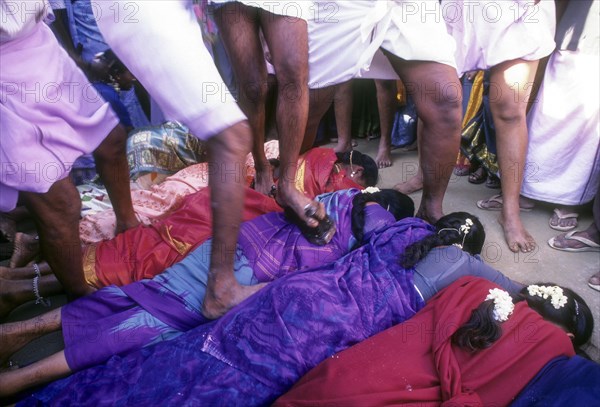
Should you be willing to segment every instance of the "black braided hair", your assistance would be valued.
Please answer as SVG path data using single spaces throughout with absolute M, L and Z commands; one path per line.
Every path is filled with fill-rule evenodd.
M 494 304 L 494 300 L 486 300 L 480 304 L 477 308 L 473 310 L 470 319 L 454 333 L 452 339 L 455 344 L 462 348 L 472 352 L 489 347 L 498 339 L 502 336 L 501 324 L 493 318 Z
M 359 243 L 362 242 L 364 234 L 365 217 L 364 212 L 365 207 L 368 202 L 375 202 L 387 210 L 398 220 L 408 217 L 413 217 L 415 208 L 413 200 L 408 196 L 393 189 L 383 189 L 378 192 L 372 193 L 359 193 L 353 199 L 353 206 L 351 215 L 352 225 L 352 233 Z
M 374 186 L 377 184 L 379 176 L 377 164 L 375 162 L 373 158 L 356 150 L 352 150 L 351 152 L 336 153 L 338 163 L 339 162 L 348 165 L 352 164 L 363 167 L 363 177 L 367 186 Z M 352 163 L 350 160 L 351 157 Z
M 413 267 L 427 255 L 433 248 L 441 246 L 447 246 L 455 244 L 462 245 L 463 250 L 473 255 L 481 253 L 485 239 L 485 231 L 483 226 L 476 216 L 466 212 L 455 212 L 444 216 L 437 221 L 434 225 L 437 233 L 428 236 L 419 241 L 414 243 L 406 248 L 405 252 L 401 255 L 400 264 L 406 269 Z M 469 227 L 469 232 L 465 235 L 461 230 L 461 226 L 466 225 L 468 218 L 474 223 Z
M 553 306 L 549 297 L 545 299 L 537 295 L 530 295 L 526 286 L 520 292 L 512 296 L 514 302 L 527 301 L 528 306 L 540 314 L 544 319 L 561 327 L 566 331 L 573 334 L 572 343 L 579 353 L 579 347 L 588 342 L 593 332 L 594 322 L 592 313 L 588 305 L 580 296 L 570 289 L 559 286 L 567 298 L 567 302 L 558 309 Z M 458 346 L 471 351 L 476 351 L 491 346 L 502 334 L 500 323 L 493 318 L 494 300 L 486 300 L 473 311 L 470 319 L 454 333 L 453 340 Z M 552 283 L 539 283 L 535 285 L 550 287 L 557 285 Z

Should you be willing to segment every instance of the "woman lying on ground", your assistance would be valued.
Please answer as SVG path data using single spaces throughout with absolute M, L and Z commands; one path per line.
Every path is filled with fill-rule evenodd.
M 204 184 L 196 183 L 198 171 L 191 166 L 181 171 L 150 191 L 133 191 L 134 208 L 138 216 L 144 213 L 142 222 L 150 224 L 133 228 L 127 233 L 114 236 L 114 212 L 108 211 L 85 217 L 80 224 L 81 239 L 85 242 L 95 242 L 83 248 L 83 264 L 87 283 L 97 288 L 112 284 L 123 285 L 145 278 L 150 278 L 184 258 L 187 254 L 210 236 L 211 228 L 209 190 L 205 187 L 208 178 L 204 177 Z M 357 151 L 338 153 L 326 148 L 315 148 L 300 157 L 298 173 L 303 184 L 297 188 L 312 197 L 328 192 L 344 189 L 374 186 L 378 178 L 378 170 L 372 158 Z M 10 264 L 10 269 L 0 266 L 0 318 L 8 314 L 14 307 L 31 300 L 39 300 L 34 291 L 43 298 L 63 292 L 61 286 L 55 282 L 52 272 L 46 263 L 27 265 L 39 255 L 39 243 L 33 236 L 17 233 L 14 239 L 14 252 Z M 282 210 L 271 198 L 247 188 L 243 220 L 247 221 L 262 214 Z M 269 152 L 276 146 L 269 142 Z M 143 201 L 154 204 L 143 205 Z M 37 289 L 31 290 L 33 280 L 33 284 Z
M 514 403 L 521 405 L 596 405 L 599 401 L 600 365 L 574 355 L 573 348 L 590 336 L 591 328 L 585 318 L 576 318 L 587 310 L 578 295 L 567 289 L 561 290 L 550 284 L 530 285 L 511 297 L 505 292 L 499 296 L 495 285 L 484 280 L 466 277 L 448 286 L 433 299 L 411 320 L 393 327 L 325 360 L 300 379 L 289 392 L 278 399 L 274 406 L 380 406 L 404 404 L 431 406 L 454 405 L 504 406 Z M 550 377 L 560 378 L 556 385 L 538 384 Z M 513 312 L 499 316 L 503 305 Z M 555 392 L 550 398 L 546 393 Z
M 333 263 L 288 275 L 269 284 L 220 319 L 196 328 L 171 341 L 119 358 L 113 357 L 106 364 L 81 371 L 34 396 L 42 403 L 56 404 L 67 397 L 71 403 L 96 404 L 110 399 L 113 405 L 126 405 L 142 399 L 147 403 L 170 401 L 185 404 L 218 405 L 262 405 L 270 403 L 286 391 L 306 372 L 328 357 L 413 316 L 438 291 L 459 278 L 470 274 L 484 277 L 516 295 L 523 287 L 487 266 L 475 255 L 481 250 L 485 236 L 482 225 L 472 214 L 457 213 L 445 216 L 433 227 L 416 218 L 404 219 L 371 236 L 367 243 Z M 106 331 L 97 320 L 90 326 L 66 323 L 70 313 L 62 311 L 66 350 L 34 365 L 0 375 L 0 383 L 5 395 L 66 375 L 80 366 L 90 365 L 100 345 L 113 346 L 117 341 L 106 338 Z M 576 344 L 587 342 L 592 330 L 593 319 L 588 307 L 578 297 L 578 310 L 571 318 L 581 330 L 573 331 Z M 81 343 L 86 351 L 74 354 L 70 337 L 95 333 L 94 341 Z M 406 258 L 409 263 L 418 258 L 416 266 L 402 267 L 397 255 L 416 242 Z M 139 332 L 123 330 L 119 344 L 139 338 Z M 182 321 L 163 313 L 158 316 L 174 325 Z M 54 329 L 60 328 L 60 314 L 54 313 Z M 127 289 L 141 298 L 147 292 Z M 30 335 L 24 329 L 13 338 Z M 14 331 L 6 325 L 4 332 Z M 413 274 L 421 276 L 413 281 Z M 566 309 L 571 314 L 574 306 Z
M 151 280 L 147 279 L 122 287 L 110 286 L 99 290 L 91 296 L 27 321 L 4 325 L 1 334 L 5 341 L 0 352 L 1 363 L 15 350 L 40 334 L 59 329 L 62 323 L 66 346 L 66 356 L 72 371 L 103 362 L 114 354 L 121 354 L 157 341 L 170 338 L 207 321 L 199 312 L 204 296 L 212 240 L 208 240 L 193 251 L 183 260 Z M 249 285 L 268 282 L 286 274 L 333 262 L 369 239 L 373 232 L 414 214 L 414 205 L 411 199 L 393 190 L 362 193 L 354 189 L 317 196 L 317 200 L 325 205 L 328 215 L 335 220 L 339 228 L 328 245 L 317 246 L 307 241 L 297 226 L 280 213 L 269 213 L 242 224 L 236 251 L 235 273 L 241 284 Z M 102 331 L 107 336 L 98 342 L 94 338 Z M 31 331 L 14 328 L 29 326 Z M 127 336 L 130 340 L 123 340 L 123 335 Z
M 183 259 L 211 236 L 212 228 L 210 212 L 210 190 L 205 189 L 187 197 L 179 208 L 167 217 L 148 226 L 139 226 L 110 240 L 87 246 L 83 250 L 83 265 L 87 283 L 97 289 L 112 284 L 121 286 L 144 279 L 151 278 Z M 62 289 L 46 264 L 35 265 L 20 269 L 0 269 L 0 317 L 7 315 L 15 307 L 28 301 L 34 300 L 38 303 L 44 303 L 43 297 L 60 294 Z M 342 252 L 335 252 L 335 256 L 327 261 L 332 261 L 347 253 L 350 245 L 346 240 L 351 237 L 350 222 L 352 203 L 361 190 L 351 189 L 318 196 L 316 200 L 324 202 L 327 211 L 332 219 L 340 222 L 338 236 L 334 236 L 335 244 L 343 242 Z M 299 230 L 284 217 L 274 200 L 251 189 L 247 189 L 245 197 L 245 207 L 243 215 L 245 221 L 254 220 L 254 225 L 269 221 L 268 227 L 273 228 L 279 227 L 281 235 Z M 390 210 L 397 216 L 412 216 L 413 203 L 409 198 L 401 194 L 389 191 L 376 193 L 386 198 L 371 198 L 391 202 Z M 270 214 L 262 220 L 254 218 L 264 214 Z M 249 229 L 251 225 L 245 225 L 242 230 Z M 329 244 L 323 250 L 331 250 Z M 270 238 L 264 234 L 261 239 Z M 399 210 L 405 211 L 399 214 Z
M 378 170 L 374 160 L 370 157 L 357 151 L 336 154 L 331 148 L 314 148 L 300 156 L 297 179 L 297 188 L 311 198 L 323 193 L 344 189 L 375 186 L 378 179 Z M 145 190 L 132 191 L 134 210 L 142 223 L 148 224 L 178 208 L 183 198 L 208 186 L 208 163 L 200 163 L 186 168 L 167 178 L 162 182 Z M 114 212 L 108 210 L 92 215 L 85 216 L 80 223 L 80 234 L 83 243 L 92 243 L 114 238 Z M 265 151 L 269 159 L 276 159 L 279 154 L 278 141 L 265 142 Z M 254 175 L 254 163 L 249 155 L 245 164 L 247 175 L 247 185 L 251 186 Z

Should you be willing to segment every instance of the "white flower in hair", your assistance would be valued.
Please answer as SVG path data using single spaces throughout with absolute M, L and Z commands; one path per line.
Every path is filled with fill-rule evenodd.
M 375 193 L 380 192 L 380 189 L 376 187 L 368 187 L 364 189 L 361 192 L 365 194 L 367 193 L 371 194 Z
M 512 313 L 514 309 L 514 305 L 511 297 L 508 292 L 497 288 L 488 290 L 490 291 L 485 300 L 494 300 L 494 305 L 493 316 L 496 321 L 503 322 L 507 320 Z
M 529 295 L 542 297 L 544 299 L 550 299 L 552 306 L 556 309 L 562 308 L 567 302 L 567 298 L 564 294 L 562 288 L 557 286 L 549 286 L 529 285 L 527 288 Z
M 463 235 L 467 235 L 470 231 L 471 226 L 473 225 L 473 221 L 469 218 L 468 218 L 465 220 L 465 224 L 462 224 L 460 227 L 460 232 L 464 233 L 463 234 Z

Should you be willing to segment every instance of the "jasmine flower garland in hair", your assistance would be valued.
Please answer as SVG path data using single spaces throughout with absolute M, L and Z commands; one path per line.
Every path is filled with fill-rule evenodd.
M 485 300 L 493 300 L 494 302 L 493 318 L 499 322 L 505 322 L 512 313 L 514 309 L 514 305 L 511 297 L 506 291 L 496 288 L 489 290 L 489 294 L 487 296 Z
M 567 301 L 567 297 L 563 293 L 562 288 L 557 286 L 547 286 L 529 285 L 527 288 L 529 295 L 534 296 L 539 296 L 545 299 L 550 298 L 551 303 L 555 309 L 561 308 L 565 305 Z
M 380 189 L 376 187 L 368 187 L 364 189 L 363 188 L 362 193 L 366 194 L 367 193 L 373 194 L 374 193 L 380 192 Z
M 471 226 L 473 225 L 473 221 L 469 218 L 468 218 L 465 220 L 465 224 L 461 225 L 460 227 L 460 231 L 465 235 L 467 235 L 470 231 Z

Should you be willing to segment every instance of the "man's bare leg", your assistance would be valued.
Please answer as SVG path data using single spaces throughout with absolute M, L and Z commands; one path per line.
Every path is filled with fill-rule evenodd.
M 301 148 L 300 153 L 304 153 L 313 147 L 321 120 L 326 113 L 333 102 L 336 91 L 338 85 L 327 86 L 329 87 L 309 89 L 309 111 L 306 129 Z
M 215 18 L 232 66 L 239 90 L 239 106 L 247 117 L 251 128 L 253 137 L 252 150 L 256 173 L 254 189 L 266 195 L 270 193 L 273 182 L 272 170 L 264 151 L 266 114 L 265 109 L 268 90 L 267 73 L 263 49 L 259 37 L 259 19 L 257 9 L 236 2 L 232 2 L 223 5 L 216 9 Z
M 67 297 L 71 300 L 90 293 L 95 290 L 87 284 L 83 273 L 81 244 L 79 236 L 79 222 L 81 203 L 79 194 L 70 179 L 67 177 L 54 183 L 47 193 L 41 194 L 29 192 L 21 192 L 21 197 L 32 215 L 36 223 L 40 241 L 41 252 L 67 293 Z
M 377 99 L 377 104 L 379 113 L 381 133 L 377 155 L 375 160 L 379 169 L 392 166 L 391 151 L 391 135 L 393 127 L 394 117 L 397 105 L 396 98 L 397 90 L 395 80 L 375 80 Z
M 317 219 L 307 216 L 306 212 L 307 206 L 313 206 L 316 211 L 315 217 L 323 220 L 326 216 L 323 204 L 317 204 L 297 189 L 296 184 L 297 163 L 307 124 L 308 110 L 308 38 L 306 21 L 272 14 L 260 9 L 260 19 L 265 39 L 269 47 L 276 72 L 278 85 L 278 93 L 276 118 L 278 132 L 280 139 L 280 178 L 278 182 L 277 201 L 282 207 L 288 207 L 293 211 L 310 227 L 316 227 L 320 224 Z
M 423 174 L 422 169 L 419 164 L 415 174 L 407 180 L 396 184 L 393 188 L 396 190 L 405 194 L 411 194 L 415 192 L 419 191 L 423 189 Z M 420 134 L 423 130 L 423 124 L 420 118 L 417 122 L 417 135 L 418 153 L 419 161 L 420 163 L 420 158 L 421 142 L 422 138 Z
M 8 323 L 0 325 L 0 365 L 3 365 L 11 356 L 28 343 L 37 338 L 52 332 L 62 329 L 61 320 L 61 308 L 57 308 L 28 320 Z
M 414 61 L 405 61 L 389 53 L 385 52 L 393 66 L 405 85 L 408 93 L 415 102 L 417 113 L 423 124 L 420 145 L 420 165 L 423 175 L 423 193 L 420 206 L 417 212 L 418 216 L 430 222 L 436 222 L 443 214 L 443 200 L 456 159 L 456 154 L 459 149 L 461 126 L 461 107 L 462 99 L 461 86 L 455 70 L 450 66 L 434 62 Z
M 67 376 L 72 373 L 66 361 L 64 351 L 61 351 L 25 367 L 0 373 L 0 397 L 4 397 L 15 394 L 21 391 L 31 387 L 49 382 Z
M 126 143 L 127 135 L 124 128 L 118 124 L 103 141 L 93 153 L 97 170 L 106 188 L 112 204 L 116 217 L 116 234 L 120 233 L 139 224 L 132 205 L 129 177 L 129 169 L 126 156 Z
M 335 152 L 348 152 L 353 149 L 352 142 L 351 126 L 352 122 L 353 96 L 351 81 L 349 81 L 336 85 L 336 89 L 333 102 L 338 136 L 338 141 L 336 146 L 334 149 Z
M 245 175 L 243 170 L 245 157 L 250 148 L 251 140 L 251 133 L 248 123 L 244 121 L 232 126 L 221 133 L 209 139 L 207 143 L 209 155 L 209 185 L 211 193 L 211 199 L 213 231 L 213 240 L 211 254 L 211 260 L 206 293 L 203 304 L 202 311 L 203 315 L 211 319 L 220 317 L 233 307 L 260 289 L 265 284 L 252 286 L 241 286 L 233 274 L 234 258 L 244 202 L 244 183 Z
M 502 63 L 490 69 L 490 83 L 492 87 L 490 95 L 490 105 L 496 131 L 497 146 L 503 198 L 503 206 L 499 221 L 503 228 L 506 241 L 511 251 L 516 252 L 520 251 L 525 252 L 532 251 L 536 245 L 535 240 L 523 226 L 520 216 L 519 196 L 522 185 L 528 140 L 528 134 L 526 120 L 526 111 L 538 61 L 530 61 L 516 60 Z

